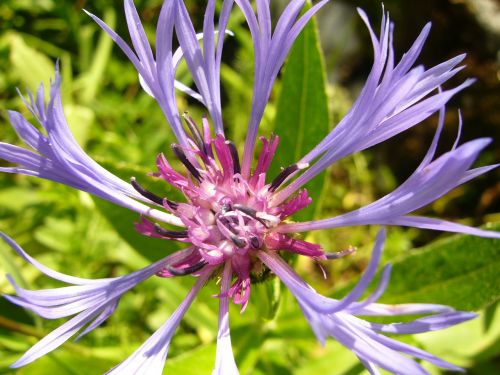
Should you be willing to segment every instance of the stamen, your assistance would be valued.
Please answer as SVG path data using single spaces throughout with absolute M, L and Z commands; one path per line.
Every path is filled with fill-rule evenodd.
M 257 215 L 257 211 L 255 209 L 239 204 L 235 204 L 234 203 L 233 208 L 239 211 L 243 212 L 248 215 L 255 219 L 258 219 Z
M 238 174 L 241 173 L 241 169 L 240 164 L 239 157 L 237 149 L 235 145 L 232 141 L 228 140 L 224 141 L 228 147 L 230 151 L 233 162 L 233 170 L 234 174 Z
M 240 238 L 236 236 L 231 236 L 231 240 L 236 246 L 240 248 L 244 248 L 246 246 L 246 242 L 245 240 Z
M 162 236 L 171 238 L 176 239 L 180 239 L 187 238 L 188 236 L 188 232 L 186 231 L 174 231 L 168 230 L 160 226 L 159 224 L 155 223 L 155 232 L 160 235 Z
M 195 142 L 199 149 L 203 154 L 206 154 L 205 144 L 203 140 L 203 138 L 200 131 L 198 127 L 192 118 L 192 117 L 189 116 L 187 112 L 184 112 L 182 116 L 183 117 L 190 132 L 193 137 L 194 142 Z
M 176 268 L 170 265 L 165 266 L 169 272 L 170 273 L 175 276 L 183 276 L 188 275 L 200 270 L 201 269 L 206 265 L 209 263 L 204 260 L 203 260 L 198 263 L 188 267 L 182 268 Z
M 177 210 L 177 209 L 179 205 L 179 203 L 166 199 L 164 201 L 173 211 Z
M 217 220 L 225 227 L 232 232 L 232 233 L 237 234 L 239 233 L 237 229 L 233 227 L 233 226 L 229 220 L 225 217 L 218 217 Z
M 232 210 L 232 206 L 230 204 L 226 203 L 221 205 L 221 209 L 220 210 L 222 214 L 224 214 Z
M 200 173 L 195 167 L 187 158 L 184 152 L 180 146 L 176 144 L 172 144 L 171 147 L 174 152 L 179 160 L 180 160 L 193 176 L 194 177 L 201 183 L 202 177 Z
M 202 118 L 202 124 L 203 136 L 205 147 L 206 154 L 211 158 L 213 158 L 214 157 L 213 152 L 211 145 L 212 140 L 211 135 L 210 129 L 210 125 L 206 116 L 207 115 L 203 115 Z
M 254 219 L 258 221 L 266 227 L 269 228 L 269 224 L 267 220 L 260 217 L 259 216 L 260 213 L 254 209 L 249 207 L 238 204 L 233 204 L 233 208 L 246 214 Z
M 337 252 L 329 253 L 325 253 L 325 255 L 328 260 L 332 260 L 341 258 L 354 253 L 357 251 L 357 248 L 352 246 L 347 249 Z
M 140 194 L 151 201 L 160 205 L 164 205 L 163 204 L 164 199 L 153 193 L 145 189 L 137 182 L 135 177 L 130 178 L 130 182 L 134 189 Z
M 281 171 L 278 175 L 272 182 L 269 188 L 269 192 L 274 192 L 289 176 L 299 170 L 307 168 L 310 165 L 307 163 L 295 163 L 297 164 L 293 164 L 286 168 Z
M 258 249 L 261 248 L 261 243 L 257 236 L 252 236 L 250 239 L 250 244 L 254 249 Z

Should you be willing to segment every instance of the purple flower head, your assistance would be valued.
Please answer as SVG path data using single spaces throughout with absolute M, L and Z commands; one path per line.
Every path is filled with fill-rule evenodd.
M 452 89 L 441 90 L 441 85 L 458 72 L 464 56 L 458 56 L 429 69 L 414 65 L 431 27 L 427 25 L 401 60 L 395 61 L 392 45 L 393 25 L 385 12 L 378 37 L 363 11 L 359 12 L 371 36 L 374 52 L 374 64 L 364 87 L 350 111 L 318 145 L 291 166 L 284 166 L 278 175 L 269 177 L 268 172 L 279 142 L 278 135 L 260 139 L 263 148 L 257 158 L 254 154 L 259 126 L 275 80 L 295 40 L 308 21 L 327 1 L 321 1 L 303 13 L 306 0 L 291 0 L 272 28 L 269 1 L 256 0 L 254 8 L 248 0 L 223 0 L 217 23 L 215 15 L 215 0 L 208 1 L 201 33 L 197 34 L 182 0 L 165 1 L 160 12 L 156 34 L 156 52 L 152 50 L 132 0 L 124 0 L 125 11 L 132 47 L 96 16 L 89 14 L 111 37 L 135 66 L 142 88 L 157 101 L 178 142 L 170 147 L 184 169 L 175 170 L 163 154 L 157 156 L 155 176 L 180 191 L 185 200 L 175 201 L 146 190 L 135 177 L 128 183 L 115 176 L 90 158 L 77 143 L 69 130 L 62 108 L 58 67 L 47 102 L 42 87 L 25 102 L 39 126 L 35 127 L 18 112 L 9 112 L 12 125 L 29 148 L 0 143 L 0 157 L 16 166 L 0 168 L 4 172 L 31 175 L 59 182 L 90 193 L 137 212 L 140 216 L 135 226 L 137 231 L 147 236 L 186 243 L 186 248 L 130 275 L 107 279 L 89 280 L 61 274 L 38 263 L 5 234 L 1 235 L 21 257 L 47 275 L 69 285 L 55 289 L 33 291 L 22 289 L 9 277 L 18 295 L 5 297 L 10 301 L 48 319 L 72 317 L 32 347 L 12 367 L 24 366 L 51 351 L 79 332 L 79 337 L 98 327 L 115 311 L 123 294 L 151 276 L 170 278 L 190 275 L 196 279 L 194 286 L 172 316 L 140 347 L 127 359 L 108 372 L 131 374 L 161 374 L 172 337 L 184 314 L 200 289 L 211 277 L 220 280 L 219 328 L 214 374 L 237 374 L 238 370 L 232 353 L 229 329 L 229 304 L 231 300 L 244 311 L 250 300 L 252 279 L 269 270 L 281 279 L 298 301 L 306 319 L 320 342 L 331 336 L 353 351 L 372 374 L 378 374 L 378 367 L 396 373 L 420 374 L 426 372 L 411 356 L 450 370 L 461 369 L 426 352 L 388 337 L 383 333 L 404 334 L 439 330 L 473 318 L 475 314 L 456 311 L 447 306 L 418 304 L 388 306 L 376 303 L 389 282 L 390 266 L 384 268 L 380 284 L 371 296 L 359 301 L 377 269 L 385 238 L 384 229 L 377 237 L 371 261 L 359 283 L 341 301 L 323 297 L 302 280 L 282 258 L 283 251 L 323 260 L 340 258 L 353 252 L 326 253 L 319 245 L 297 238 L 294 233 L 342 226 L 368 224 L 408 226 L 500 238 L 500 234 L 436 219 L 408 215 L 463 183 L 493 169 L 496 165 L 470 169 L 489 139 L 478 139 L 453 148 L 438 158 L 434 156 L 444 120 L 444 106 L 453 95 L 471 84 L 471 79 Z M 309 222 L 290 222 L 288 218 L 312 203 L 305 185 L 335 161 L 375 145 L 416 125 L 438 111 L 439 123 L 435 138 L 421 164 L 402 185 L 386 196 L 362 208 L 342 215 Z M 246 140 L 241 159 L 237 145 L 225 137 L 220 89 L 221 58 L 226 29 L 234 1 L 242 12 L 252 35 L 255 59 L 254 91 Z M 176 89 L 194 98 L 206 108 L 207 117 L 195 119 L 178 111 L 175 98 Z M 427 314 L 409 323 L 378 324 L 362 320 L 358 316 L 397 316 L 407 314 Z M 184 59 L 193 77 L 194 87 L 190 88 L 176 80 L 176 69 Z M 176 39 L 181 47 L 172 49 Z

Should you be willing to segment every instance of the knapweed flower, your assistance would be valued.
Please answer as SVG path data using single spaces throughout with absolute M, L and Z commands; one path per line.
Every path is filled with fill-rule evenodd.
M 281 255 L 285 251 L 319 260 L 331 260 L 348 255 L 350 251 L 327 253 L 319 245 L 299 239 L 294 233 L 342 226 L 367 224 L 408 226 L 500 238 L 500 234 L 436 219 L 407 215 L 437 199 L 459 185 L 496 167 L 469 169 L 490 139 L 477 139 L 453 148 L 436 159 L 434 155 L 444 120 L 444 106 L 452 96 L 472 83 L 470 79 L 455 88 L 442 90 L 441 85 L 458 72 L 464 56 L 458 56 L 429 69 L 414 65 L 430 30 L 427 24 L 406 54 L 396 63 L 392 48 L 393 26 L 385 12 L 378 37 L 362 10 L 358 10 L 370 33 L 374 51 L 374 64 L 363 90 L 350 111 L 318 145 L 294 164 L 283 168 L 277 176 L 266 175 L 279 143 L 279 135 L 261 139 L 261 150 L 254 164 L 258 129 L 275 80 L 294 41 L 308 21 L 327 1 L 321 1 L 303 13 L 305 0 L 290 0 L 273 29 L 268 0 L 256 0 L 256 11 L 248 0 L 223 0 L 216 28 L 214 0 L 207 1 L 202 33 L 197 34 L 182 0 L 165 0 L 160 13 L 156 33 L 156 52 L 151 49 L 132 0 L 124 0 L 125 11 L 132 47 L 98 18 L 89 14 L 112 38 L 135 66 L 142 86 L 159 104 L 177 139 L 171 148 L 185 170 L 175 170 L 163 154 L 156 159 L 157 170 L 153 175 L 182 192 L 185 200 L 175 201 L 147 190 L 133 177 L 129 184 L 115 176 L 90 158 L 75 141 L 65 120 L 61 99 L 58 68 L 46 102 L 42 87 L 25 102 L 40 127 L 35 127 L 18 112 L 9 112 L 13 127 L 31 150 L 8 144 L 0 143 L 0 157 L 16 166 L 0 168 L 4 172 L 30 175 L 59 182 L 108 200 L 141 214 L 135 228 L 144 235 L 186 243 L 185 248 L 145 268 L 121 277 L 92 280 L 66 275 L 47 268 L 31 257 L 6 235 L 1 235 L 21 257 L 48 276 L 68 285 L 60 288 L 34 291 L 21 288 L 9 276 L 18 296 L 5 296 L 12 302 L 48 319 L 72 317 L 28 350 L 12 367 L 21 367 L 52 351 L 74 335 L 81 337 L 99 326 L 115 311 L 124 293 L 150 277 L 170 278 L 191 275 L 195 280 L 194 286 L 172 316 L 126 360 L 110 370 L 110 374 L 161 374 L 173 334 L 197 293 L 210 279 L 220 280 L 219 326 L 214 374 L 230 375 L 239 373 L 232 353 L 229 325 L 229 300 L 244 309 L 250 301 L 252 277 L 270 271 L 282 280 L 297 300 L 314 333 L 322 344 L 330 335 L 352 351 L 372 374 L 378 374 L 378 368 L 401 374 L 426 374 L 414 357 L 451 371 L 461 369 L 422 350 L 383 335 L 415 333 L 439 330 L 473 318 L 475 314 L 457 311 L 447 306 L 428 304 L 385 305 L 377 303 L 389 281 L 390 265 L 384 268 L 378 287 L 367 299 L 360 299 L 375 275 L 384 243 L 385 229 L 380 230 L 375 243 L 372 258 L 360 281 L 344 298 L 337 300 L 322 296 L 297 275 Z M 379 143 L 414 126 L 439 111 L 439 123 L 436 135 L 422 163 L 404 183 L 390 194 L 362 208 L 342 215 L 309 222 L 293 222 L 288 218 L 311 203 L 305 184 L 336 161 Z M 225 138 L 220 89 L 220 72 L 223 43 L 234 2 L 242 10 L 252 35 L 255 59 L 254 91 L 247 136 L 241 159 L 236 145 Z M 178 112 L 175 97 L 176 88 L 198 100 L 207 109 L 207 117 L 197 120 Z M 410 322 L 383 324 L 363 320 L 358 316 L 397 316 L 411 314 L 425 315 Z M 176 81 L 176 69 L 183 58 L 187 64 L 194 82 L 193 89 Z M 180 46 L 178 50 L 172 49 L 176 39 Z

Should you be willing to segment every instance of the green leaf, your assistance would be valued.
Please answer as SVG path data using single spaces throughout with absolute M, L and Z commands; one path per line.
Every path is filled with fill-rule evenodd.
M 500 240 L 468 236 L 454 236 L 446 239 L 437 241 L 419 250 L 414 250 L 412 254 L 395 263 L 388 289 L 382 298 L 383 303 L 406 303 L 421 302 L 446 304 L 462 310 L 479 310 L 492 304 L 500 299 L 499 291 L 500 251 Z M 487 229 L 500 230 L 500 223 Z
M 140 218 L 139 214 L 99 198 L 93 197 L 94 202 L 102 214 L 121 237 L 136 251 L 151 261 L 155 261 L 160 259 L 171 253 L 180 247 L 172 241 L 166 241 L 161 239 L 148 237 L 141 234 L 135 230 L 134 225 Z
M 308 152 L 325 137 L 329 129 L 329 119 L 328 100 L 326 90 L 326 77 L 323 58 L 318 35 L 316 22 L 313 18 L 306 26 L 292 48 L 283 75 L 281 92 L 278 103 L 275 121 L 275 132 L 280 138 L 280 142 L 270 174 L 271 178 L 279 172 L 279 167 L 285 167 L 296 162 Z M 318 203 L 325 180 L 324 172 L 306 186 L 314 201 Z M 311 206 L 294 216 L 301 220 L 311 219 L 315 215 L 314 208 Z
M 106 32 L 102 31 L 98 42 L 92 54 L 91 64 L 88 71 L 81 75 L 76 82 L 76 86 L 82 90 L 81 97 L 82 102 L 87 104 L 93 102 L 98 92 L 103 80 L 105 69 L 111 55 L 113 45 L 113 41 Z M 116 14 L 114 9 L 110 7 L 105 10 L 104 21 L 110 28 L 114 29 L 116 24 Z M 93 37 L 90 33 L 89 38 Z
M 295 370 L 293 374 L 300 375 L 324 374 L 333 375 L 360 374 L 363 368 L 358 359 L 353 353 L 339 343 L 333 340 L 328 340 L 325 347 L 317 347 L 313 355 L 310 359 L 306 360 L 304 364 Z
M 209 344 L 167 360 L 164 371 L 164 373 L 171 374 L 182 374 L 187 375 L 210 374 L 214 368 L 215 360 L 216 344 Z
M 493 313 L 494 314 L 491 326 L 485 330 L 485 323 L 488 318 L 486 312 L 481 312 L 477 318 L 462 324 L 449 328 L 438 333 L 436 332 L 416 335 L 415 338 L 425 349 L 438 356 L 443 357 L 455 364 L 462 366 L 470 367 L 474 362 L 487 360 L 497 357 L 500 349 L 500 310 L 496 309 Z M 462 343 L 457 346 L 456 343 Z
M 85 147 L 89 137 L 90 127 L 92 125 L 95 116 L 93 111 L 89 108 L 83 106 L 71 104 L 66 104 L 64 111 L 68 121 L 69 126 L 73 135 L 77 141 L 80 146 Z
M 100 211 L 110 224 L 123 239 L 135 250 L 149 260 L 156 261 L 177 250 L 186 247 L 179 243 L 174 241 L 167 241 L 142 235 L 135 230 L 134 223 L 140 220 L 140 215 L 137 213 L 96 197 L 92 196 L 94 202 Z M 157 193 L 162 196 L 176 197 L 171 194 L 175 191 L 165 183 L 146 176 L 149 171 L 124 163 L 117 163 L 107 159 L 98 158 L 97 160 L 101 165 L 114 174 L 125 180 L 129 180 L 133 176 L 137 176 L 141 184 L 146 188 Z
M 241 374 L 249 374 L 253 373 L 256 365 L 262 356 L 263 348 L 265 344 L 266 337 L 261 325 L 257 324 L 246 324 L 232 329 L 232 344 L 235 355 L 235 359 Z
M 45 89 L 47 93 L 50 79 L 54 74 L 54 65 L 50 59 L 44 54 L 28 46 L 20 35 L 13 33 L 10 36 L 10 62 L 13 70 L 12 72 L 23 84 L 33 91 L 34 91 L 42 81 L 45 85 Z
M 280 304 L 281 296 L 281 281 L 277 278 L 272 278 L 271 280 L 267 280 L 263 282 L 258 282 L 252 285 L 252 299 L 259 302 L 256 306 L 258 316 L 265 320 L 273 320 L 277 313 Z

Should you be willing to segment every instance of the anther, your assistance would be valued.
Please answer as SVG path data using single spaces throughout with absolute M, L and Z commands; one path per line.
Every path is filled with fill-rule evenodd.
M 174 275 L 175 276 L 183 276 L 193 274 L 193 273 L 198 271 L 208 264 L 209 263 L 204 260 L 200 261 L 200 262 L 188 267 L 182 268 L 176 268 L 170 265 L 167 265 L 166 267 L 170 274 Z
M 221 205 L 221 209 L 220 210 L 222 214 L 224 214 L 232 210 L 232 206 L 231 205 L 226 203 Z
M 235 228 L 234 227 L 228 219 L 224 217 L 218 217 L 217 219 L 223 226 L 229 230 L 234 234 L 238 234 L 239 233 L 237 229 Z
M 233 161 L 233 173 L 238 175 L 241 171 L 239 156 L 237 149 L 235 145 L 232 141 L 226 139 L 225 143 L 228 147 Z
M 255 249 L 259 249 L 261 247 L 261 243 L 257 236 L 252 236 L 250 239 L 250 245 Z
M 238 204 L 233 204 L 233 208 L 244 213 L 263 224 L 264 226 L 269 227 L 267 220 L 260 217 L 259 216 L 259 212 L 252 208 Z
M 188 232 L 186 231 L 174 231 L 168 230 L 160 226 L 159 224 L 155 223 L 155 232 L 160 235 L 166 237 L 174 239 L 183 239 L 188 237 Z
M 164 201 L 173 211 L 177 210 L 177 209 L 179 205 L 179 203 L 166 199 Z
M 180 160 L 193 176 L 194 177 L 201 183 L 202 177 L 200 173 L 195 167 L 187 158 L 184 152 L 180 146 L 176 144 L 172 144 L 171 146 L 178 159 Z
M 246 246 L 246 242 L 245 240 L 240 238 L 236 236 L 231 236 L 231 240 L 236 246 L 240 248 L 244 248 Z
M 151 201 L 160 205 L 164 205 L 163 204 L 164 199 L 153 193 L 145 189 L 137 182 L 135 177 L 130 178 L 130 182 L 133 188 L 140 194 Z
M 333 260 L 341 258 L 347 256 L 356 252 L 357 250 L 357 248 L 352 246 L 347 249 L 337 252 L 329 253 L 325 253 L 326 258 L 329 260 Z
M 289 176 L 299 170 L 307 168 L 310 165 L 306 163 L 295 163 L 297 164 L 293 164 L 286 168 L 281 171 L 278 175 L 272 182 L 269 188 L 269 192 L 274 192 Z
M 184 112 L 182 116 L 183 117 L 188 128 L 192 136 L 195 143 L 203 154 L 206 154 L 205 145 L 200 131 L 198 127 L 192 118 L 192 117 L 189 116 L 187 112 Z

